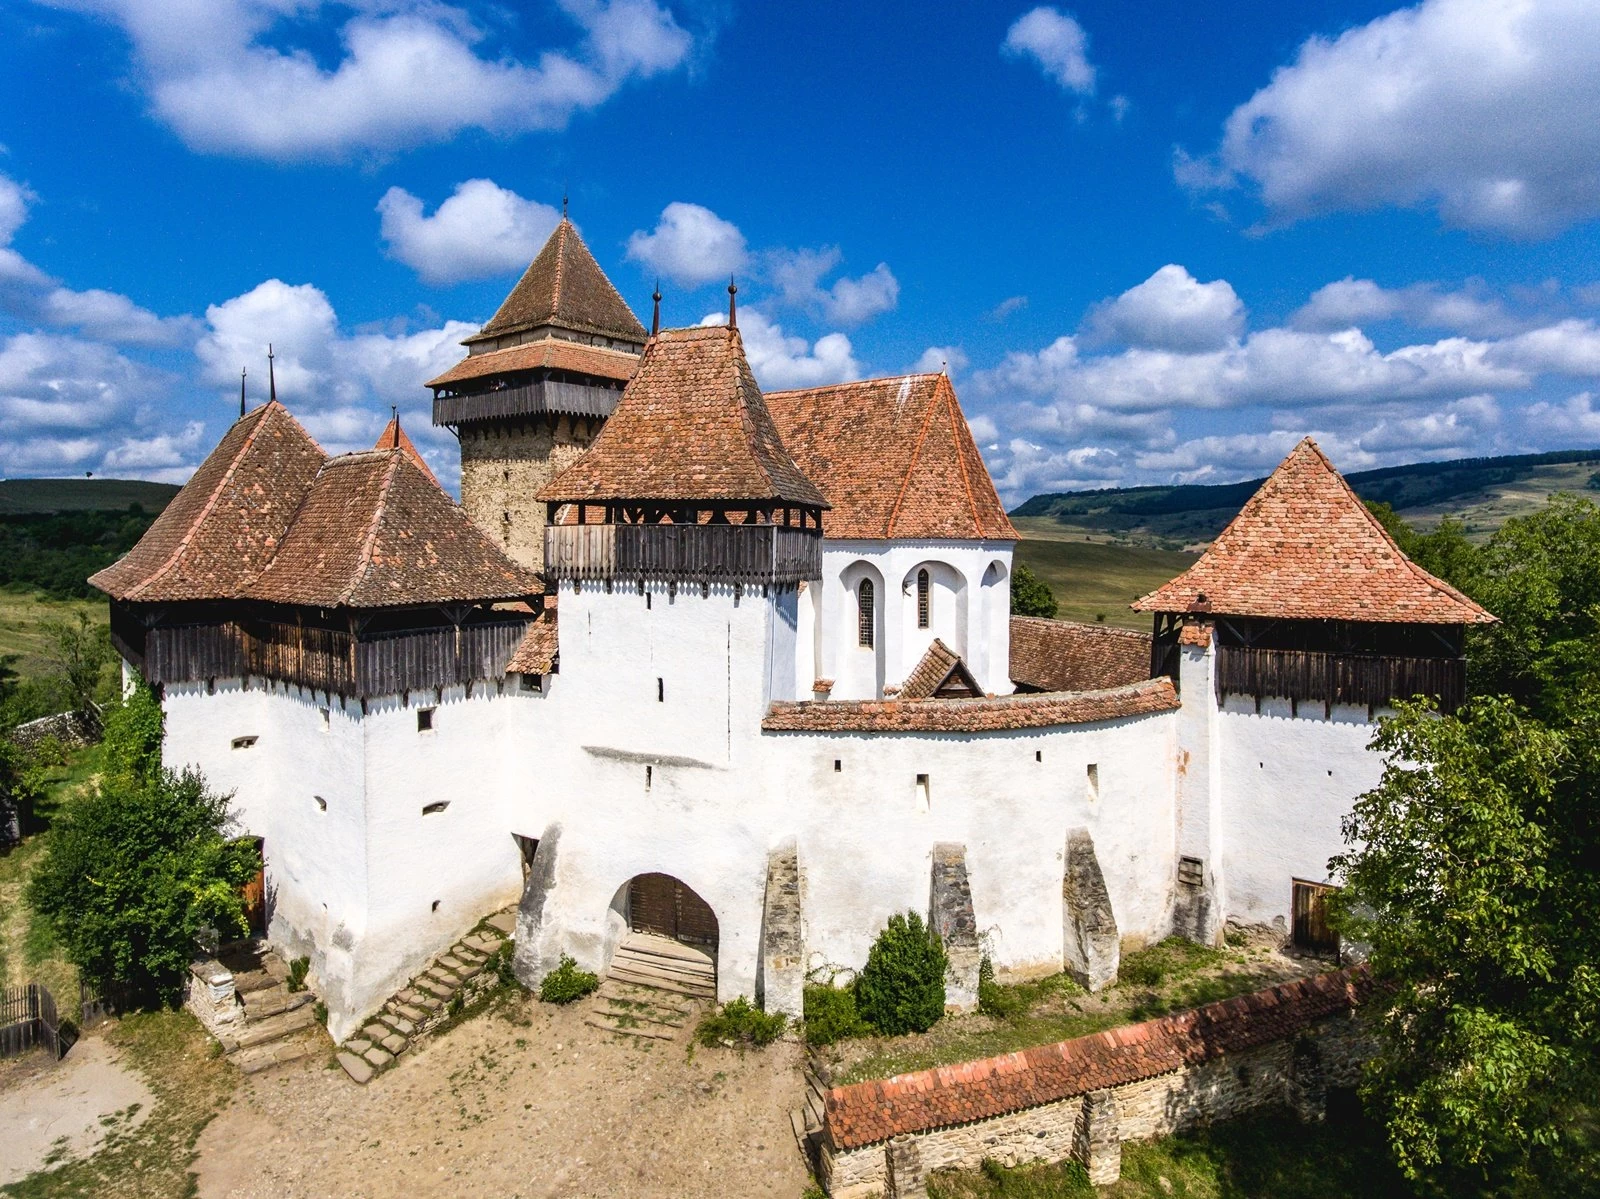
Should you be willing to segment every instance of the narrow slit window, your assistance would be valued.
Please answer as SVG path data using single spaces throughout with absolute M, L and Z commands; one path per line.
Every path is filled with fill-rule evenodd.
M 319 795 L 314 795 L 313 797 L 319 811 L 327 811 L 327 802 L 325 798 Z
M 931 613 L 931 582 L 929 573 L 926 567 L 918 570 L 916 582 L 917 600 L 917 628 L 926 629 L 930 627 Z
M 653 766 L 647 764 L 645 774 L 645 789 L 648 793 L 652 789 L 653 783 Z
M 236 750 L 250 748 L 254 746 L 259 738 L 255 735 L 247 735 L 233 738 L 231 741 L 231 747 Z
M 320 720 L 321 730 L 325 733 L 330 730 L 331 722 L 331 713 L 329 708 L 324 707 L 320 709 Z
M 434 731 L 434 720 L 436 709 L 432 707 L 418 709 L 417 716 L 417 730 L 421 732 Z
M 858 585 L 858 645 L 863 648 L 873 648 L 875 643 L 875 602 L 874 585 L 870 579 L 863 579 Z
M 931 809 L 931 803 L 929 774 L 916 774 L 915 789 L 915 795 L 918 812 L 927 814 Z
M 1092 763 L 1087 766 L 1086 777 L 1086 792 L 1089 803 L 1093 803 L 1098 801 L 1100 793 L 1100 781 L 1098 765 Z
M 833 768 L 836 773 L 842 772 L 842 759 L 833 759 Z
M 659 676 L 656 680 L 657 685 L 656 689 L 657 693 L 657 703 L 664 702 L 664 679 Z
M 437 814 L 444 812 L 449 805 L 449 801 L 438 801 L 425 805 L 422 809 L 423 816 Z

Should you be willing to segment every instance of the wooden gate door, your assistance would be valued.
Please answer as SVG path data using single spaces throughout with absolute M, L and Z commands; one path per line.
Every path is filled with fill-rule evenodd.
M 256 937 L 264 936 L 266 931 L 265 876 L 263 863 L 254 876 L 241 887 L 241 895 L 249 928 L 249 935 Z M 258 857 L 263 854 L 263 842 L 257 838 L 255 849 Z
M 1320 952 L 1336 952 L 1339 948 L 1338 936 L 1330 927 L 1327 920 L 1327 896 L 1337 888 L 1327 885 L 1295 880 L 1293 884 L 1292 909 L 1293 917 L 1293 942 L 1299 948 Z
M 631 926 L 634 931 L 652 933 L 683 942 L 715 949 L 718 939 L 717 921 L 709 905 L 692 890 L 676 879 L 661 873 L 636 876 L 630 883 L 629 905 Z

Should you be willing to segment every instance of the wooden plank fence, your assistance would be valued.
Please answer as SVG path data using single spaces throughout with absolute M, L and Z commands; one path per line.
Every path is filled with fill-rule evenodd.
M 0 1058 L 16 1056 L 36 1047 L 46 1048 L 58 1061 L 70 1044 L 63 1036 L 54 998 L 46 988 L 36 982 L 0 990 Z

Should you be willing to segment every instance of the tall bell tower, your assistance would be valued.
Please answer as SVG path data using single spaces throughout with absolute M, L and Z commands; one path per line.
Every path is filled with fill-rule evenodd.
M 452 427 L 461 442 L 461 503 L 474 522 L 515 560 L 535 571 L 542 569 L 545 506 L 535 498 L 539 490 L 586 450 L 616 406 L 622 390 L 635 371 L 646 340 L 645 329 L 597 263 L 566 214 L 494 316 L 479 332 L 463 341 L 469 356 L 433 381 L 433 424 Z

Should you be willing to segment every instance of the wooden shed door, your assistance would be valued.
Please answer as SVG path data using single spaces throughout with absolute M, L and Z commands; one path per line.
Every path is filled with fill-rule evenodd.
M 718 940 L 718 925 L 711 908 L 692 890 L 676 879 L 661 873 L 636 876 L 631 882 L 629 903 L 632 928 L 636 931 L 652 933 L 688 943 L 715 948 Z
M 1292 910 L 1293 914 L 1293 942 L 1299 948 L 1315 951 L 1337 951 L 1339 947 L 1338 937 L 1327 923 L 1327 896 L 1337 888 L 1327 885 L 1295 880 L 1293 884 Z

